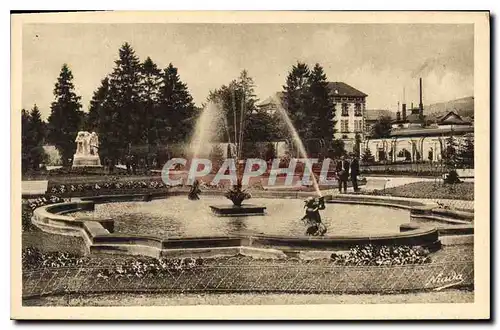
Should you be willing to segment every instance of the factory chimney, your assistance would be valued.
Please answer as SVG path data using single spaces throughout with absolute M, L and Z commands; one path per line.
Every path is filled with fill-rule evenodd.
M 399 107 L 399 100 L 398 103 L 396 115 L 396 121 L 399 122 L 401 121 L 401 113 Z
M 407 118 L 406 107 L 405 92 L 405 88 L 403 88 L 403 96 L 402 113 L 402 118 L 403 122 L 405 122 Z
M 423 106 L 422 85 L 422 78 L 419 79 L 420 91 L 420 97 L 419 110 L 419 114 L 422 120 L 423 118 Z

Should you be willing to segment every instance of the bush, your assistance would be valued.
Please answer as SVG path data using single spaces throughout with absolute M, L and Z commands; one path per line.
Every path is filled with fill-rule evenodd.
M 371 245 L 357 246 L 351 249 L 347 254 L 332 253 L 331 259 L 336 265 L 355 266 L 389 266 L 415 264 L 429 263 L 431 260 L 427 249 L 420 247 L 398 246 L 377 246 L 369 244 Z
M 461 183 L 461 180 L 460 180 L 456 170 L 450 170 L 447 174 L 444 179 L 444 183 L 449 184 L 454 184 Z

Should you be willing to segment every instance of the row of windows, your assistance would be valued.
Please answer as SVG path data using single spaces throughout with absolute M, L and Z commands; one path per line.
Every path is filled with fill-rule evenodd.
M 341 133 L 348 133 L 350 132 L 349 127 L 349 120 L 345 119 L 343 119 L 340 121 L 341 129 Z M 353 132 L 357 133 L 363 131 L 363 127 L 362 120 L 355 120 L 354 123 L 354 130 Z
M 336 97 L 334 98 L 335 102 L 363 102 L 363 98 L 357 97 Z
M 341 106 L 341 115 L 344 116 L 349 116 L 349 103 L 342 103 Z M 355 103 L 354 106 L 354 116 L 362 116 L 362 108 L 360 103 Z M 334 111 L 336 111 L 336 105 L 334 105 Z

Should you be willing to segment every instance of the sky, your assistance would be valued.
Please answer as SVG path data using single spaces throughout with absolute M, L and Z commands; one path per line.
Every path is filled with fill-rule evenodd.
M 119 49 L 124 42 L 129 42 L 142 62 L 148 56 L 163 69 L 171 63 L 178 68 L 181 80 L 186 83 L 197 105 L 205 101 L 209 91 L 228 83 L 245 68 L 254 80 L 257 97 L 262 100 L 282 89 L 291 67 L 299 61 L 306 63 L 312 68 L 316 62 L 322 65 L 329 81 L 342 81 L 367 94 L 367 109 L 383 109 L 396 110 L 398 101 L 418 104 L 418 78 L 422 76 L 424 105 L 473 95 L 474 47 L 474 30 L 472 24 L 205 24 L 83 24 L 44 23 L 23 25 L 23 58 L 22 107 L 30 110 L 36 102 L 44 118 L 48 117 L 53 96 L 53 88 L 63 63 L 67 63 L 73 74 L 76 91 L 82 98 L 82 109 L 87 112 L 90 99 L 104 77 L 112 72 Z

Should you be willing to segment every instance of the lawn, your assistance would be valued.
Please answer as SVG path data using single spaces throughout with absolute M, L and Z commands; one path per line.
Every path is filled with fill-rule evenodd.
M 474 183 L 468 182 L 464 182 L 452 185 L 432 182 L 426 182 L 419 182 L 411 183 L 400 186 L 385 189 L 383 193 L 384 195 L 388 195 L 400 197 L 415 198 L 438 199 L 453 199 L 474 201 Z M 380 192 L 376 193 L 380 195 Z

